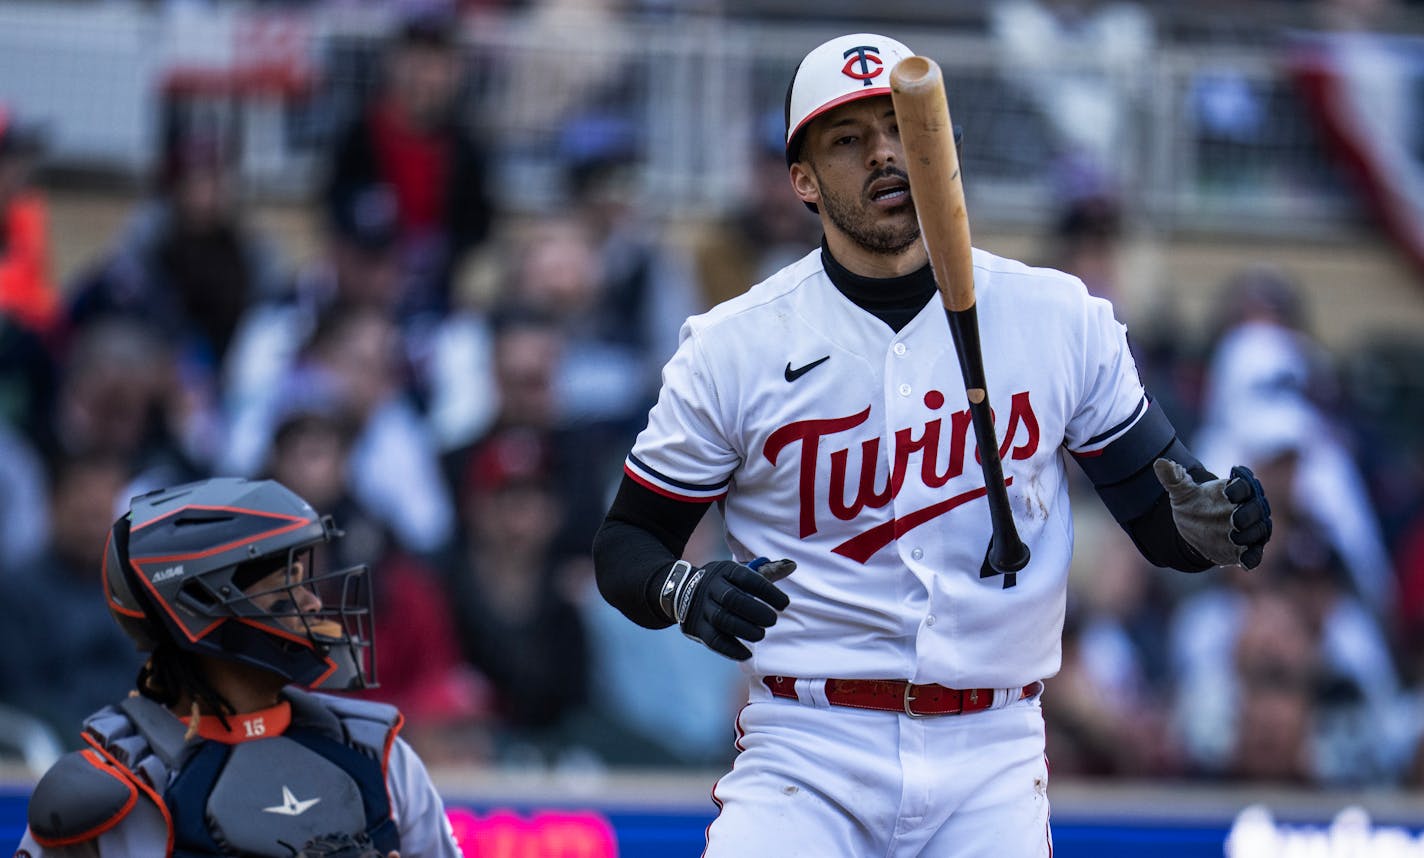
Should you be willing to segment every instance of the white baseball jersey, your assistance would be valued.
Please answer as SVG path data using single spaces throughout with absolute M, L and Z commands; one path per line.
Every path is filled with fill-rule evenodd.
M 898 333 L 842 295 L 826 275 L 818 249 L 740 296 L 686 322 L 678 351 L 665 368 L 660 396 L 625 465 L 629 477 L 660 494 L 691 501 L 722 500 L 729 545 L 740 562 L 759 556 L 795 559 L 798 570 L 779 584 L 792 600 L 743 668 L 752 675 L 895 679 L 960 688 L 1015 688 L 1052 675 L 1059 670 L 1067 575 L 1073 539 L 1062 447 L 1081 455 L 1101 450 L 1141 418 L 1147 403 L 1126 339 L 1107 302 L 1090 296 L 1077 278 L 974 251 L 974 270 L 984 363 L 1014 519 L 1033 557 L 1007 590 L 1001 576 L 979 577 L 992 528 L 961 374 L 943 306 L 934 298 Z

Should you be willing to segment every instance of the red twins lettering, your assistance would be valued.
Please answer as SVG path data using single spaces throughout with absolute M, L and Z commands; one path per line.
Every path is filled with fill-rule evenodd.
M 944 429 L 941 416 L 927 421 L 916 436 L 912 427 L 894 431 L 894 459 L 887 483 L 876 484 L 882 440 L 879 436 L 859 442 L 853 498 L 847 502 L 847 486 L 852 483 L 851 447 L 831 450 L 828 454 L 830 467 L 826 492 L 828 509 L 837 520 L 854 520 L 865 509 L 881 509 L 898 495 L 910 470 L 910 456 L 920 453 L 920 481 L 928 488 L 940 488 L 963 473 L 971 420 L 968 409 L 950 414 L 948 461 L 942 473 L 937 468 Z M 803 539 L 817 532 L 818 488 L 816 478 L 822 439 L 854 428 L 866 422 L 872 410 L 868 407 L 858 413 L 839 418 L 796 421 L 773 431 L 764 446 L 763 455 L 774 466 L 785 448 L 800 441 L 799 482 L 799 534 Z M 835 550 L 862 562 L 902 532 L 983 494 L 981 488 L 900 516 L 898 528 L 892 520 L 852 539 Z M 1012 394 L 1007 428 L 1002 434 L 1000 458 L 1018 460 L 1030 458 L 1038 449 L 1040 431 L 1028 391 Z M 925 395 L 925 405 L 933 411 L 942 407 L 945 398 L 938 390 Z

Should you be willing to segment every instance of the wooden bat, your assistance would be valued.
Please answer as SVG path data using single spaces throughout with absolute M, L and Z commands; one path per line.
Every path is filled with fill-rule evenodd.
M 987 391 L 977 320 L 969 224 L 959 162 L 941 69 L 933 60 L 915 55 L 898 62 L 891 72 L 890 85 L 901 140 L 905 150 L 909 182 L 924 241 L 948 320 L 963 376 L 984 477 L 993 530 L 981 577 L 1004 573 L 1004 588 L 1016 586 L 1016 573 L 1029 563 L 1030 552 L 1019 536 L 1011 513 Z

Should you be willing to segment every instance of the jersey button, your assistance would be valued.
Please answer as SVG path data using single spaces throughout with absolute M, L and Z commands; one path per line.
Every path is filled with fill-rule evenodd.
M 935 625 L 936 621 L 936 617 L 933 615 L 928 615 L 925 620 L 925 624 L 927 627 L 931 627 Z
M 896 342 L 893 346 L 893 352 L 898 356 L 902 356 L 906 354 L 907 348 L 903 342 Z
M 923 558 L 924 553 L 922 549 L 917 547 L 911 551 L 911 557 L 915 560 L 919 560 Z
M 912 391 L 910 384 L 902 384 L 898 386 L 898 391 L 901 396 L 908 397 Z

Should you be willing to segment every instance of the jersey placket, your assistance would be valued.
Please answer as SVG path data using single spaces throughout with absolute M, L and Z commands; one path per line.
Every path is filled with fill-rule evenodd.
M 887 347 L 884 358 L 885 375 L 884 396 L 886 416 L 884 453 L 888 479 L 900 482 L 893 492 L 892 507 L 896 518 L 901 521 L 935 500 L 921 478 L 922 457 L 936 457 L 945 440 L 942 434 L 939 448 L 922 449 L 903 458 L 903 474 L 895 474 L 896 462 L 903 457 L 897 448 L 902 442 L 924 436 L 927 420 L 941 416 L 939 411 L 932 412 L 928 403 L 943 401 L 942 385 L 934 383 L 936 373 L 944 370 L 943 351 L 927 341 L 933 334 L 931 323 L 940 312 L 939 301 L 932 301 Z M 922 609 L 917 613 L 906 611 L 906 636 L 912 639 L 914 651 L 934 644 L 942 606 L 934 603 L 932 579 L 937 574 L 931 529 L 937 525 L 932 521 L 910 529 L 892 543 L 900 562 L 920 585 L 914 601 Z M 915 652 L 906 653 L 911 668 L 906 678 L 916 679 L 913 666 L 924 661 Z

